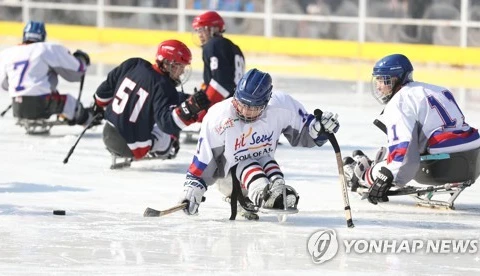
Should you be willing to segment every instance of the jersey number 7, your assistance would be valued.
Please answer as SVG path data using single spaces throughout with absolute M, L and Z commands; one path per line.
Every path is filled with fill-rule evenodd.
M 114 99 L 112 103 L 112 110 L 117 114 L 121 114 L 123 113 L 128 101 L 131 94 L 134 91 L 137 84 L 131 80 L 126 77 L 122 82 L 120 86 L 115 95 Z M 135 104 L 132 112 L 129 119 L 130 122 L 135 123 L 142 108 L 149 94 L 149 93 L 142 88 L 140 88 L 136 93 L 138 99 Z

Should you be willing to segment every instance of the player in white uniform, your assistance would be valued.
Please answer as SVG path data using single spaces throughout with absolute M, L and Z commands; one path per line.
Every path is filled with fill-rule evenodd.
M 336 114 L 329 112 L 324 112 L 320 121 L 306 111 L 302 104 L 290 96 L 278 91 L 272 91 L 272 80 L 269 74 L 253 69 L 244 74 L 235 91 L 234 96 L 216 104 L 210 108 L 203 121 L 195 155 L 187 173 L 184 185 L 184 192 L 181 201 L 190 203 L 184 211 L 188 215 L 196 214 L 207 187 L 215 183 L 218 178 L 225 178 L 230 172 L 240 182 L 243 192 L 254 205 L 258 207 L 276 209 L 283 209 L 284 205 L 283 193 L 285 189 L 287 194 L 286 201 L 288 209 L 298 203 L 298 196 L 292 187 L 285 185 L 283 174 L 274 156 L 279 138 L 282 132 L 292 146 L 312 147 L 321 146 L 328 140 L 327 133 L 336 133 L 339 127 Z M 223 193 L 228 196 L 232 192 L 231 188 Z
M 89 55 L 79 49 L 72 55 L 67 48 L 58 44 L 45 42 L 46 36 L 45 26 L 43 22 L 29 21 L 26 25 L 23 32 L 23 43 L 19 45 L 5 49 L 0 54 L 0 83 L 3 89 L 8 91 L 13 100 L 12 104 L 15 117 L 27 119 L 47 119 L 53 114 L 61 114 L 71 124 L 84 124 L 89 117 L 89 113 L 85 111 L 81 104 L 77 108 L 77 100 L 69 94 L 60 94 L 57 90 L 58 74 L 68 81 L 75 82 L 80 81 L 90 63 Z
M 373 95 L 381 104 L 386 104 L 381 117 L 386 130 L 388 141 L 386 152 L 387 158 L 383 160 L 384 154 L 378 154 L 373 166 L 371 160 L 358 150 L 353 153 L 353 158 L 345 158 L 345 171 L 347 179 L 352 183 L 352 187 L 360 185 L 369 187 L 369 201 L 374 204 L 388 201 L 387 192 L 394 185 L 402 187 L 414 178 L 420 166 L 420 155 L 444 153 L 456 153 L 475 149 L 480 147 L 480 139 L 478 130 L 468 125 L 462 112 L 455 100 L 452 93 L 446 88 L 430 84 L 414 81 L 412 77 L 413 67 L 406 55 L 394 54 L 383 58 L 375 64 L 372 75 Z

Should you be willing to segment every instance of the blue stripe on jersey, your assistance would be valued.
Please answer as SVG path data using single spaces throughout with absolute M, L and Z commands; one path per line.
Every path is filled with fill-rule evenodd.
M 390 146 L 389 145 L 389 150 L 388 163 L 389 163 L 393 161 L 399 162 L 403 162 L 406 151 L 409 145 L 409 142 L 403 142 L 398 144 Z
M 198 160 L 197 156 L 195 155 L 191 164 L 188 171 L 192 174 L 198 177 L 200 177 L 207 166 L 207 164 L 203 163 L 202 162 Z
M 455 146 L 468 143 L 476 140 L 480 138 L 478 131 L 471 131 L 472 133 L 466 137 L 460 137 L 462 136 L 457 137 L 453 137 L 447 140 L 438 143 L 432 146 L 429 147 L 432 148 L 439 148 Z M 457 133 L 453 132 L 456 134 L 461 134 L 457 132 Z

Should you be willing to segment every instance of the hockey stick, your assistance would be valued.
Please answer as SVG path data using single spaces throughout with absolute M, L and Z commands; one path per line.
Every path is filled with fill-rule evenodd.
M 77 105 L 76 105 L 74 114 L 76 115 L 79 108 L 81 104 L 81 98 L 83 90 L 84 83 L 85 77 L 85 73 L 83 74 L 80 80 L 80 82 L 79 93 L 77 99 Z
M 145 211 L 144 212 L 144 217 L 158 217 L 163 216 L 182 210 L 186 208 L 188 204 L 189 203 L 185 202 L 180 204 L 165 210 L 156 210 L 152 208 L 147 207 Z
M 90 128 L 92 124 L 101 114 L 99 113 L 97 114 L 96 114 L 84 128 L 84 129 L 79 136 L 74 144 L 70 149 L 67 155 L 63 161 L 64 164 L 68 163 L 69 158 L 72 154 L 80 140 L 88 129 Z
M 11 103 L 0 115 L 2 117 L 11 109 L 12 105 Z
M 345 215 L 348 229 L 354 227 L 349 200 L 348 194 L 347 187 L 344 175 L 343 164 L 340 148 L 336 139 L 335 135 L 332 133 L 328 133 L 328 139 L 333 147 L 336 155 L 337 165 L 338 170 L 339 174 L 339 178 L 342 192 L 344 205 Z M 315 117 L 319 121 L 321 121 L 322 111 L 317 108 L 314 112 Z
M 396 190 L 390 190 L 387 192 L 387 196 L 393 196 L 414 195 L 422 195 L 427 193 L 440 191 L 443 190 L 449 190 L 453 188 L 469 187 L 471 184 L 466 185 L 462 183 L 446 183 L 448 184 L 433 186 L 429 186 L 421 188 L 422 187 L 416 187 L 400 188 Z M 366 188 L 360 188 L 356 191 L 362 195 L 362 200 L 366 199 L 368 196 L 368 189 Z
M 387 129 L 385 125 L 386 124 L 383 124 L 380 120 L 376 119 L 375 119 L 373 123 L 376 126 L 384 133 L 387 134 Z

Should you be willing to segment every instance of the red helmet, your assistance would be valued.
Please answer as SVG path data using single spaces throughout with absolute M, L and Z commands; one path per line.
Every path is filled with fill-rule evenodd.
M 192 28 L 197 29 L 203 27 L 218 27 L 220 32 L 224 32 L 225 30 L 225 24 L 223 19 L 217 12 L 213 11 L 208 11 L 204 13 L 195 17 L 192 23 Z
M 185 44 L 180 41 L 176 40 L 167 40 L 160 43 L 157 50 L 156 59 L 161 62 L 165 60 L 172 62 L 176 62 L 181 64 L 190 65 L 192 57 L 191 51 L 189 49 Z

